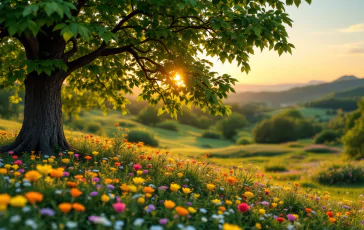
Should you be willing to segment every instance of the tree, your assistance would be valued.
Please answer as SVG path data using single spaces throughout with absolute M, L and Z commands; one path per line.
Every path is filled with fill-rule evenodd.
M 245 1 L 227 0 L 198 1 L 194 0 L 106 0 L 102 1 L 88 0 L 57 0 L 31 1 L 2 0 L 0 4 L 0 61 L 1 87 L 14 87 L 15 82 L 26 90 L 23 126 L 14 143 L 1 149 L 5 151 L 10 150 L 17 152 L 36 150 L 51 154 L 55 146 L 61 149 L 71 148 L 65 138 L 61 120 L 62 114 L 61 89 L 65 80 L 69 86 L 82 90 L 94 90 L 103 100 L 109 100 L 115 107 L 125 111 L 125 105 L 128 101 L 125 97 L 135 86 L 143 89 L 138 97 L 154 105 L 163 100 L 160 113 L 168 112 L 174 118 L 184 105 L 194 105 L 214 115 L 225 115 L 230 113 L 230 109 L 221 102 L 233 88 L 236 79 L 228 75 L 219 76 L 210 70 L 212 63 L 202 58 L 200 54 L 219 57 L 222 62 L 236 60 L 242 71 L 249 71 L 249 55 L 254 53 L 254 47 L 262 49 L 267 48 L 276 50 L 280 55 L 284 52 L 290 52 L 294 46 L 287 41 L 288 36 L 285 25 L 291 26 L 291 20 L 285 10 L 285 5 L 300 4 L 302 0 L 249 0 Z
M 232 113 L 231 116 L 225 118 L 221 120 L 217 123 L 217 128 L 222 134 L 226 139 L 230 139 L 234 138 L 238 131 L 238 129 L 240 129 L 247 125 L 248 123 L 247 119 L 242 114 L 236 113 Z

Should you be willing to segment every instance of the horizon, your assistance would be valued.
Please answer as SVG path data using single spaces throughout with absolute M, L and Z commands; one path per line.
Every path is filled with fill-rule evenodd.
M 356 0 L 340 1 L 342 0 L 322 0 L 320 1 L 312 1 L 312 4 L 303 3 L 298 9 L 293 6 L 287 7 L 287 12 L 293 21 L 293 28 L 287 27 L 287 31 L 290 37 L 288 41 L 294 44 L 293 54 L 285 53 L 280 56 L 273 51 L 255 49 L 255 54 L 250 56 L 250 62 L 251 70 L 249 74 L 242 73 L 236 62 L 222 64 L 217 58 L 208 57 L 214 64 L 212 70 L 222 74 L 229 74 L 238 80 L 238 84 L 265 85 L 288 84 L 293 84 L 306 83 L 313 80 L 330 82 L 344 75 L 353 75 L 359 78 L 364 78 L 364 70 L 361 66 L 364 61 L 364 15 L 359 12 L 364 8 L 364 1 Z

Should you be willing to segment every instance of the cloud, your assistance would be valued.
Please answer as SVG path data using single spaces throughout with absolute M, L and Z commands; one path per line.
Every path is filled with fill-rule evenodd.
M 343 56 L 361 55 L 360 56 L 364 55 L 364 41 L 361 42 L 349 43 L 339 45 L 335 45 L 328 48 L 337 55 L 342 57 Z
M 347 28 L 341 29 L 340 32 L 347 33 L 351 33 L 364 32 L 364 23 L 360 23 L 362 24 L 356 24 L 352 25 Z

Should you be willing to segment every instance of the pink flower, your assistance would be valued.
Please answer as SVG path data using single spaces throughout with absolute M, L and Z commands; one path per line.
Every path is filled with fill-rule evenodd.
M 14 164 L 19 165 L 23 164 L 22 163 L 22 161 L 21 160 L 18 160 L 14 161 Z
M 117 202 L 113 204 L 114 210 L 118 213 L 120 213 L 124 211 L 126 207 L 126 204 L 122 203 L 118 201 L 119 202 Z
M 134 164 L 133 167 L 133 169 L 137 171 L 138 170 L 142 168 L 143 167 L 139 164 Z
M 242 203 L 238 205 L 238 210 L 244 213 L 249 211 L 250 210 L 250 206 L 246 203 Z
M 77 158 L 79 157 L 79 154 L 74 154 L 74 157 Z
M 8 151 L 9 156 L 10 155 L 14 154 L 14 151 Z

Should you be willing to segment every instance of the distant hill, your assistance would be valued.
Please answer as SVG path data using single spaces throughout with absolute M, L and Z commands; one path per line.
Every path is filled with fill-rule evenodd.
M 337 93 L 342 91 L 349 90 L 359 87 L 364 87 L 364 79 L 358 78 L 354 76 L 344 76 L 332 82 L 315 85 L 300 87 L 295 88 L 279 92 L 244 92 L 235 94 L 231 94 L 226 102 L 229 103 L 236 103 L 259 102 L 266 102 L 269 106 L 278 107 L 287 106 L 296 104 L 300 103 L 304 103 L 319 99 L 331 93 Z
M 235 86 L 234 88 L 237 93 L 244 92 L 277 92 L 287 90 L 298 87 L 302 87 L 312 85 L 316 85 L 325 83 L 327 82 L 321 81 L 313 80 L 306 83 L 293 83 L 269 85 L 249 84 L 245 84 L 241 83 L 236 85 Z

